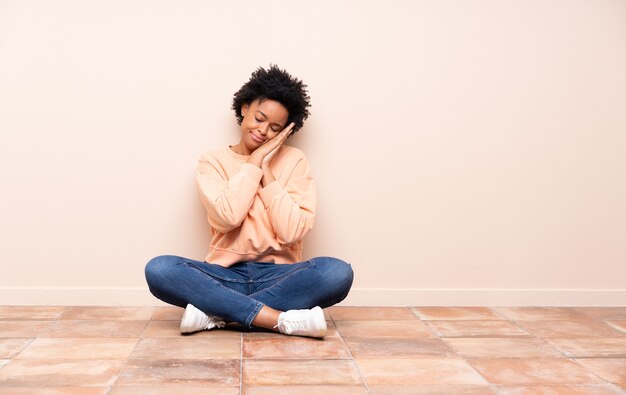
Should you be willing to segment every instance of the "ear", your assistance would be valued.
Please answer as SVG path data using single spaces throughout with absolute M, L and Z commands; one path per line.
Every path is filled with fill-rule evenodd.
M 245 103 L 241 105 L 241 115 L 245 117 L 246 114 L 249 108 L 249 104 Z

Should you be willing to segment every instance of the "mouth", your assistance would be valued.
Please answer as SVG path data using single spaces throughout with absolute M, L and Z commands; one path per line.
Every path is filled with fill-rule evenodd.
M 262 143 L 266 140 L 265 139 L 256 135 L 254 132 L 250 131 L 250 134 L 252 138 L 255 142 Z

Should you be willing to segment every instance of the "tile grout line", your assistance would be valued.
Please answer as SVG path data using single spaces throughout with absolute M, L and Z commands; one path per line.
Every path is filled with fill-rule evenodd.
M 27 343 L 22 346 L 19 351 L 18 351 L 13 355 L 6 358 L 6 363 L 0 366 L 0 371 L 4 369 L 7 365 L 11 364 L 17 356 L 27 349 L 39 336 L 36 335 L 36 336 L 24 338 L 28 340 Z M 58 317 L 51 321 L 50 322 L 54 323 L 59 319 Z M 48 330 L 50 327 L 50 323 L 47 327 Z
M 478 370 L 469 360 L 463 356 L 453 347 L 449 343 L 444 340 L 447 338 L 441 337 L 437 334 L 435 330 L 428 325 L 427 321 L 437 321 L 435 320 L 424 320 L 419 317 L 415 311 L 413 307 L 410 308 L 420 321 L 422 321 L 429 331 L 445 344 L 456 356 L 467 363 L 480 377 L 484 379 L 490 389 L 496 394 L 500 393 L 498 389 L 497 385 L 491 382 L 482 374 Z M 491 311 L 494 312 L 492 308 L 487 308 Z
M 114 387 L 112 385 L 107 387 L 104 393 L 104 395 L 106 395 L 110 394 L 113 390 Z
M 608 322 L 613 321 L 620 321 L 622 320 L 611 319 L 601 318 L 603 319 L 598 319 L 601 321 L 612 329 L 616 331 L 617 331 L 617 333 L 623 336 L 626 336 L 626 331 L 622 331 L 622 330 L 617 328 L 612 324 Z
M 119 370 L 115 376 L 115 378 L 109 387 L 111 391 L 115 386 L 121 374 L 126 368 L 128 365 L 128 361 L 129 363 L 132 354 L 135 350 L 138 345 L 141 338 L 138 338 L 136 343 L 126 359 L 124 361 L 123 367 L 122 365 Z
M 34 337 L 32 338 L 26 338 L 28 341 L 21 349 L 12 356 L 8 358 L 9 363 L 10 362 L 27 348 L 39 337 Z M 3 365 L 3 367 L 7 365 L 8 363 L 7 361 L 7 364 Z
M 109 387 L 109 390 L 105 393 L 107 394 L 111 392 L 115 386 L 121 374 L 128 365 L 132 355 L 136 349 L 143 338 L 143 335 L 150 322 L 152 322 L 152 319 L 156 313 L 156 308 L 149 320 L 147 320 L 141 333 L 138 338 L 133 348 L 125 360 L 123 365 L 115 376 L 115 379 Z
M 563 355 L 566 359 L 570 359 L 568 356 L 556 348 L 543 338 L 536 335 L 522 326 L 519 321 L 523 321 L 524 320 L 519 320 L 507 317 L 506 314 L 499 312 L 496 309 L 496 314 L 499 314 L 516 327 L 520 329 L 529 335 L 529 338 L 533 338 L 540 341 L 545 345 L 557 352 L 558 354 Z M 520 359 L 525 359 L 524 357 Z M 528 320 L 531 321 L 533 320 Z
M 568 356 L 565 351 L 562 352 L 552 345 L 547 342 L 547 340 L 542 339 L 558 352 L 565 356 L 565 357 L 585 371 L 591 374 L 595 377 L 599 379 L 606 385 L 614 385 L 614 383 L 609 380 L 602 377 L 589 369 L 585 366 L 578 362 L 577 357 L 573 356 Z M 575 309 L 575 311 L 590 319 L 593 321 L 603 322 L 602 323 L 608 326 L 601 318 L 596 318 L 581 311 Z M 601 357 L 589 357 L 592 358 L 603 358 Z M 578 338 L 585 339 L 584 337 L 580 337 Z M 600 337 L 601 339 L 605 337 Z
M 589 369 L 578 362 L 574 356 L 569 356 L 565 351 L 561 351 L 547 341 L 548 338 L 545 339 L 537 336 L 531 333 L 531 336 L 539 338 L 541 340 L 573 363 L 588 373 L 599 379 L 605 385 L 609 384 L 609 385 L 613 384 L 609 379 L 605 379 Z M 574 308 L 574 311 L 594 321 L 600 321 L 600 319 L 595 318 L 585 313 Z M 545 321 L 550 321 L 549 319 Z
M 153 322 L 153 318 L 152 317 L 148 320 L 147 320 L 139 336 L 139 339 L 143 339 L 145 332 L 151 322 Z M 156 315 L 156 310 L 155 313 Z M 154 314 L 153 315 L 154 317 Z
M 548 338 L 544 338 L 537 335 L 532 332 L 525 329 L 520 323 L 526 321 L 553 321 L 551 320 L 544 320 L 540 319 L 528 320 L 522 320 L 510 318 L 496 309 L 499 307 L 490 307 L 488 308 L 515 326 L 528 334 L 530 339 L 535 339 L 564 357 L 564 359 L 568 360 L 575 364 L 586 372 L 591 374 L 595 377 L 599 378 L 603 383 L 603 385 L 612 384 L 610 381 L 604 379 L 580 364 L 572 357 L 568 356 L 566 353 L 561 351 L 547 341 Z M 550 359 L 546 357 L 515 357 L 510 359 L 517 359 L 521 360 L 534 359 Z M 496 359 L 509 359 L 505 357 L 493 358 Z M 474 367 L 468 359 L 465 360 L 475 369 Z M 553 320 L 556 321 L 569 321 L 566 319 L 562 320 Z M 579 384 L 582 385 L 594 385 L 592 384 Z M 473 358 L 477 360 L 481 358 Z M 581 314 L 585 315 L 582 311 Z M 597 319 L 591 318 L 595 320 Z
M 240 363 L 240 367 L 239 372 L 240 376 L 239 385 L 240 386 L 239 395 L 243 395 L 243 333 L 240 333 L 240 359 L 239 357 Z
M 447 338 L 439 337 L 438 337 L 454 354 L 462 360 L 466 362 L 471 368 L 473 370 L 481 377 L 483 378 L 488 385 L 488 387 L 494 391 L 494 393 L 498 394 L 499 392 L 496 384 L 495 384 L 491 382 L 483 375 L 478 370 L 470 361 L 469 359 L 464 357 L 445 340 Z
M 356 367 L 357 371 L 365 386 L 366 390 L 368 394 L 371 394 L 371 391 L 367 382 L 364 376 L 361 371 L 360 367 L 354 358 L 351 351 L 347 345 L 343 336 L 340 332 L 331 313 L 329 311 L 329 315 L 332 322 L 342 342 L 348 351 L 350 358 L 350 359 Z

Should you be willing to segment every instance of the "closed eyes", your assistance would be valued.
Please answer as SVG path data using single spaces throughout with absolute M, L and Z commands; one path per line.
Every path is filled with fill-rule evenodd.
M 279 132 L 283 127 L 279 124 L 275 123 L 271 124 L 276 126 L 277 127 L 272 127 L 272 130 L 275 132 Z M 267 117 L 262 111 L 258 110 L 256 111 L 259 113 L 267 119 Z M 255 116 L 256 121 L 259 122 L 264 122 L 264 121 Z

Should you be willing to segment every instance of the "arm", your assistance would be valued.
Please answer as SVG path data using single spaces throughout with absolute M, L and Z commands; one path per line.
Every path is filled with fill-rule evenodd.
M 212 228 L 220 232 L 225 233 L 241 225 L 251 206 L 258 189 L 263 173 L 260 168 L 248 163 L 242 164 L 240 171 L 228 181 L 222 176 L 216 167 L 214 160 L 203 155 L 199 160 L 196 175 L 196 179 L 202 202 L 207 211 L 208 222 Z
M 273 180 L 259 191 L 259 195 L 264 204 L 269 216 L 272 225 L 276 233 L 278 241 L 282 244 L 291 244 L 303 238 L 313 227 L 316 205 L 316 190 L 313 178 L 310 173 L 310 167 L 305 158 L 301 156 L 284 188 L 276 181 L 268 168 L 264 169 L 265 178 Z
M 241 225 L 252 205 L 260 184 L 263 173 L 260 167 L 274 156 L 269 154 L 282 144 L 296 124 L 292 122 L 279 135 L 260 146 L 252 154 L 246 163 L 242 164 L 239 172 L 228 181 L 219 171 L 219 163 L 209 155 L 200 157 L 197 170 L 197 181 L 201 195 L 201 199 L 207 211 L 207 216 L 209 223 L 213 229 L 225 233 Z

